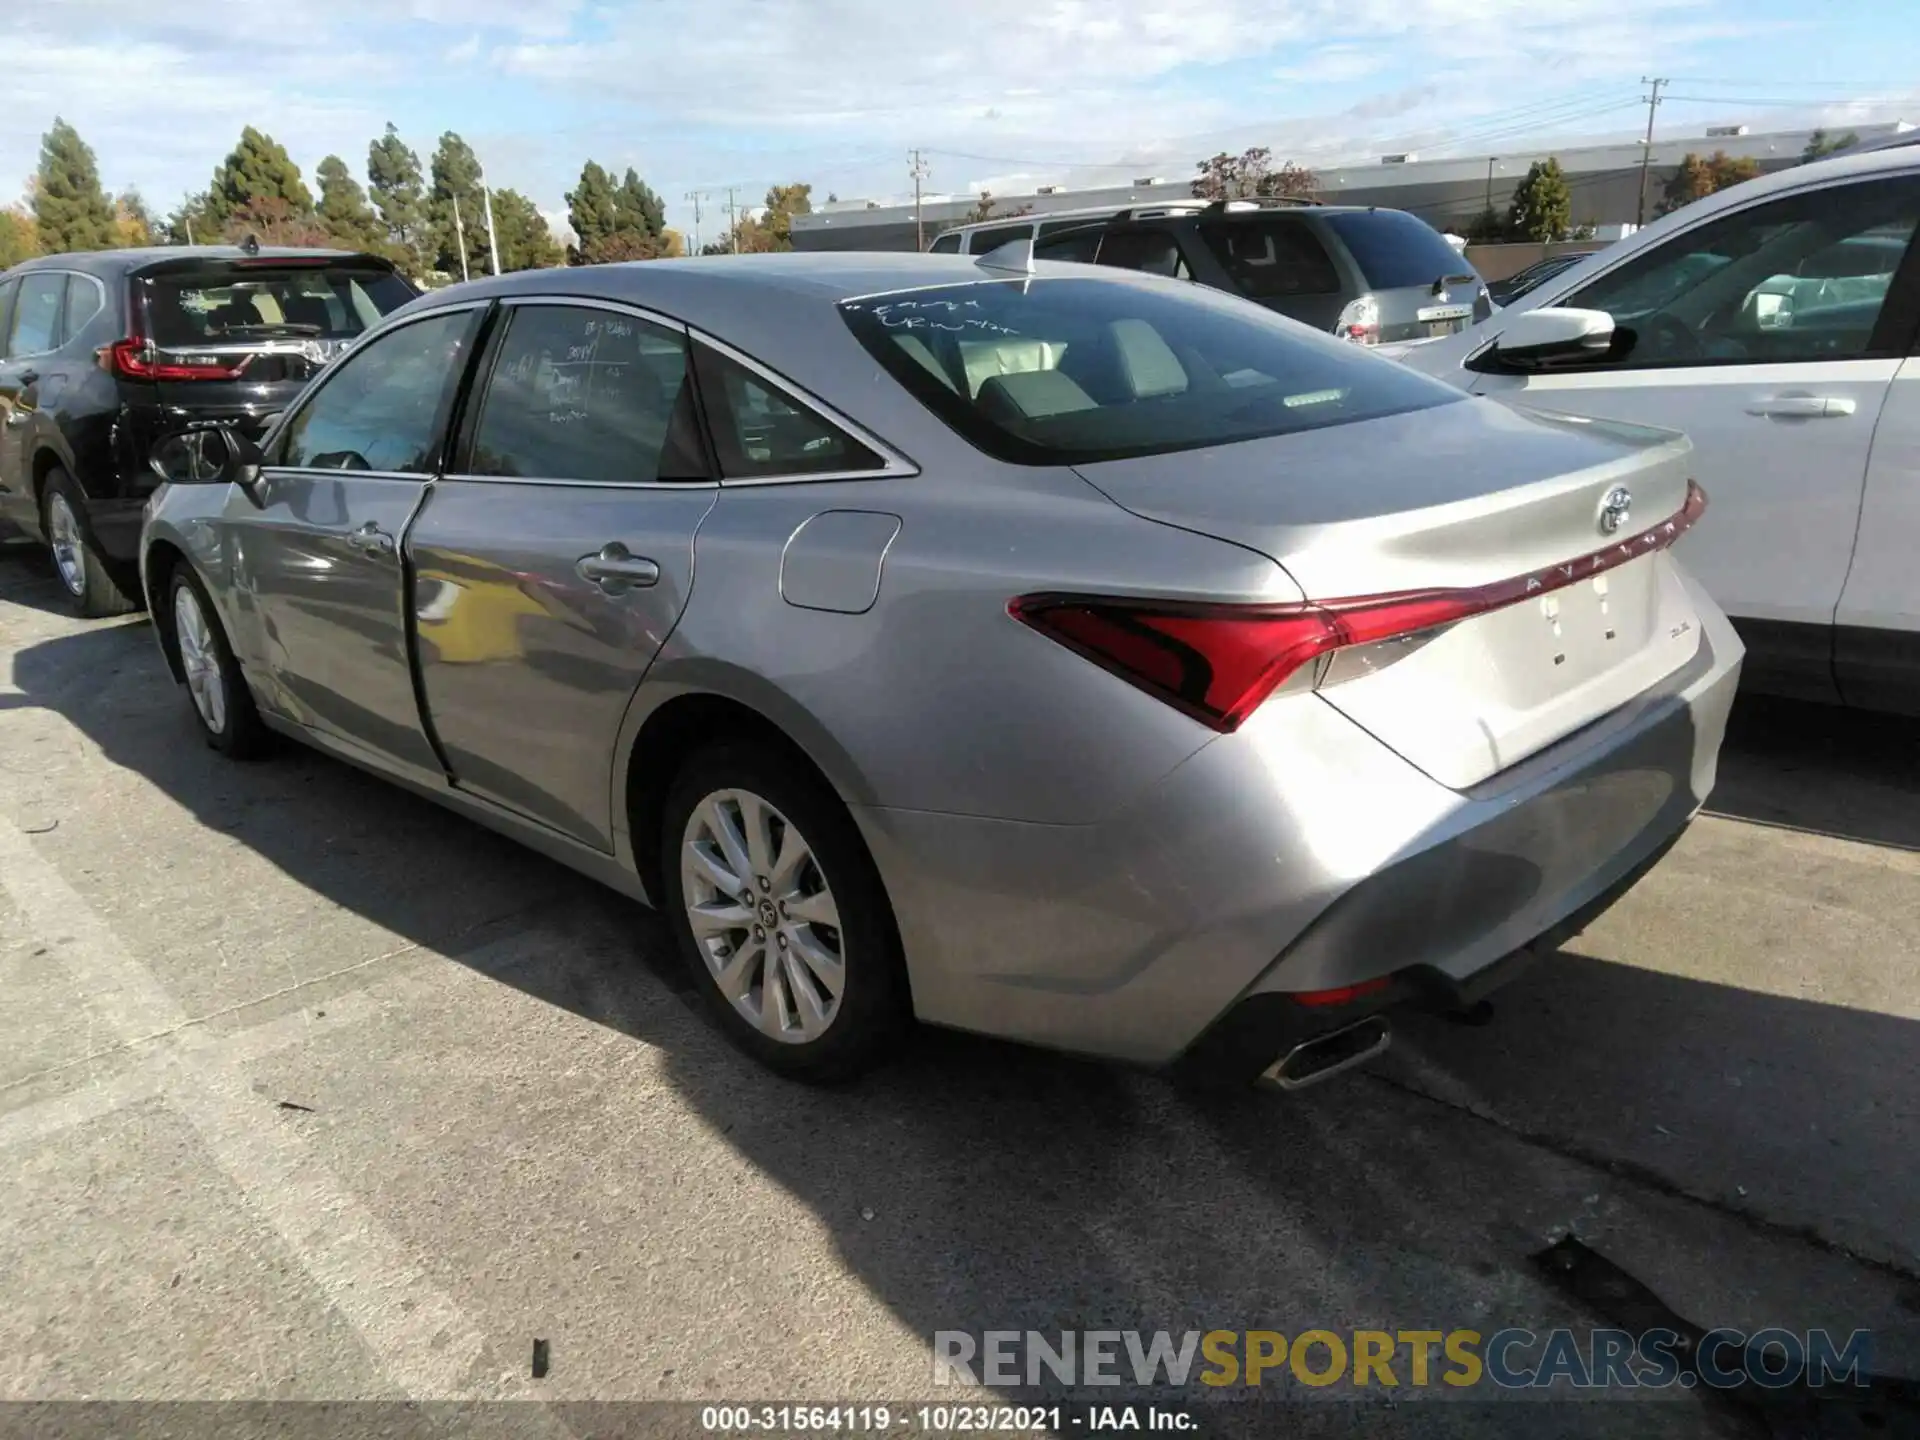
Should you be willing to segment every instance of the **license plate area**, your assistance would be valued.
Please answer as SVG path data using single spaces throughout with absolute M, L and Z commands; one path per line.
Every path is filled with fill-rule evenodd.
M 1472 316 L 1472 307 L 1464 305 L 1426 306 L 1416 311 L 1416 319 L 1422 327 L 1426 336 L 1431 337 L 1453 334 L 1465 329 Z

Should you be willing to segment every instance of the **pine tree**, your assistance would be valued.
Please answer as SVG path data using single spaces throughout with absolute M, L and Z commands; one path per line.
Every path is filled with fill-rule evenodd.
M 368 204 L 366 195 L 341 158 L 329 154 L 317 168 L 316 177 L 321 189 L 317 215 L 331 240 L 343 248 L 366 250 L 379 248 L 382 238 L 382 228 Z
M 41 253 L 52 254 L 112 248 L 118 243 L 112 205 L 101 185 L 95 155 L 71 125 L 56 116 L 51 129 L 43 137 L 31 205 Z
M 789 251 L 793 248 L 791 238 L 791 221 L 794 216 L 811 213 L 811 184 L 797 183 L 788 185 L 770 187 L 765 197 L 765 209 L 761 221 L 774 250 Z M 989 201 L 988 192 L 982 191 L 982 201 Z
M 468 276 L 489 274 L 489 254 L 478 160 L 471 148 L 457 133 L 449 131 L 441 136 L 430 166 L 431 188 L 426 204 L 429 234 L 428 258 L 432 266 L 455 279 L 462 278 L 462 236 Z
M 1571 193 L 1557 158 L 1551 157 L 1533 164 L 1513 195 L 1509 218 L 1509 230 L 1514 237 L 1541 243 L 1561 241 L 1566 238 L 1572 224 Z
M 584 165 L 577 187 L 565 195 L 569 208 L 569 220 L 577 238 L 569 257 L 570 264 L 600 263 L 608 243 L 619 229 L 619 212 L 615 186 L 606 171 L 596 162 L 590 160 Z
M 635 170 L 630 167 L 626 171 L 621 185 L 615 197 L 616 229 L 634 231 L 656 240 L 664 230 L 664 204 L 658 195 L 640 179 Z
M 383 137 L 370 143 L 368 159 L 369 194 L 386 234 L 386 253 L 390 259 L 417 278 L 426 267 L 423 254 L 425 221 L 422 172 L 417 155 L 400 139 L 395 126 L 388 122 Z
M 288 151 L 270 136 L 248 125 L 234 148 L 215 172 L 208 192 L 210 217 L 229 230 L 283 229 L 308 223 L 313 211 L 313 199 Z
M 139 190 L 130 188 L 119 195 L 114 201 L 116 244 L 129 249 L 155 244 L 157 225 Z
M 533 201 L 512 189 L 493 191 L 492 204 L 495 229 L 503 272 L 557 266 L 565 264 L 565 255 L 546 221 Z

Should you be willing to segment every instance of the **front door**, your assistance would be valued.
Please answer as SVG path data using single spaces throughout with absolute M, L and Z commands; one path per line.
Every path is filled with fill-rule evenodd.
M 437 467 L 446 421 L 482 310 L 472 307 L 436 313 L 389 331 L 348 359 L 293 414 L 274 442 L 254 497 L 235 495 L 227 510 L 243 611 L 252 622 L 235 640 L 267 688 L 271 706 L 316 733 L 406 773 L 442 773 L 419 716 L 409 657 L 403 540 Z
M 1886 395 L 1913 333 L 1910 250 L 1920 212 L 1920 176 L 1830 186 L 1756 204 L 1685 232 L 1552 302 L 1560 306 L 1608 311 L 1636 340 L 1623 359 L 1574 372 L 1481 376 L 1474 390 L 1555 411 L 1626 420 L 1685 431 L 1695 443 L 1695 475 L 1710 496 L 1710 514 L 1679 547 L 1688 566 L 1740 625 L 1770 686 L 1832 693 L 1831 628 L 1854 550 L 1869 450 Z
M 52 360 L 59 338 L 67 275 L 56 271 L 29 271 L 6 285 L 6 303 L 0 303 L 4 324 L 0 332 L 0 394 L 0 519 L 37 532 L 41 522 L 36 507 L 27 437 L 38 405 L 41 372 Z
M 422 694 L 454 785 L 604 851 L 613 851 L 615 750 L 627 705 L 684 607 L 693 582 L 693 536 L 717 497 L 716 480 L 704 453 L 684 329 L 622 308 L 582 301 L 510 301 L 450 474 L 437 482 L 410 535 Z

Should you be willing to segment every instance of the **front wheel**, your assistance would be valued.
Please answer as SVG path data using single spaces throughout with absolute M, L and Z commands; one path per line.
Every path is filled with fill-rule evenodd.
M 679 946 L 709 1007 L 733 1042 L 770 1068 L 795 1078 L 823 1082 L 851 1078 L 880 1060 L 906 1026 L 908 1007 L 899 946 L 886 894 L 857 829 L 838 797 L 791 761 L 759 746 L 733 743 L 702 751 L 683 767 L 666 796 L 661 844 L 664 898 Z
M 197 724 L 210 747 L 234 759 L 250 759 L 266 751 L 270 738 L 204 588 L 184 563 L 173 572 L 169 589 L 169 605 L 175 644 Z
M 100 618 L 130 613 L 138 608 L 137 587 L 124 587 L 114 567 L 101 554 L 85 519 L 85 502 L 72 478 L 56 467 L 48 476 L 43 502 L 43 525 L 56 571 L 76 610 L 84 618 Z

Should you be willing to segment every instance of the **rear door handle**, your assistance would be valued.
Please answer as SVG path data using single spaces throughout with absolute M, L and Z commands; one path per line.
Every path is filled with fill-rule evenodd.
M 349 535 L 349 544 L 364 554 L 376 558 L 392 555 L 396 549 L 394 537 L 380 530 L 376 523 L 369 521 Z
M 1856 413 L 1857 403 L 1854 398 L 1807 395 L 1780 395 L 1757 399 L 1748 405 L 1747 414 L 1771 418 L 1840 418 Z
M 620 542 L 611 542 L 596 553 L 581 557 L 575 569 L 582 578 L 598 585 L 605 594 L 620 595 L 633 588 L 644 588 L 656 585 L 661 575 L 657 563 L 650 559 L 633 555 Z

